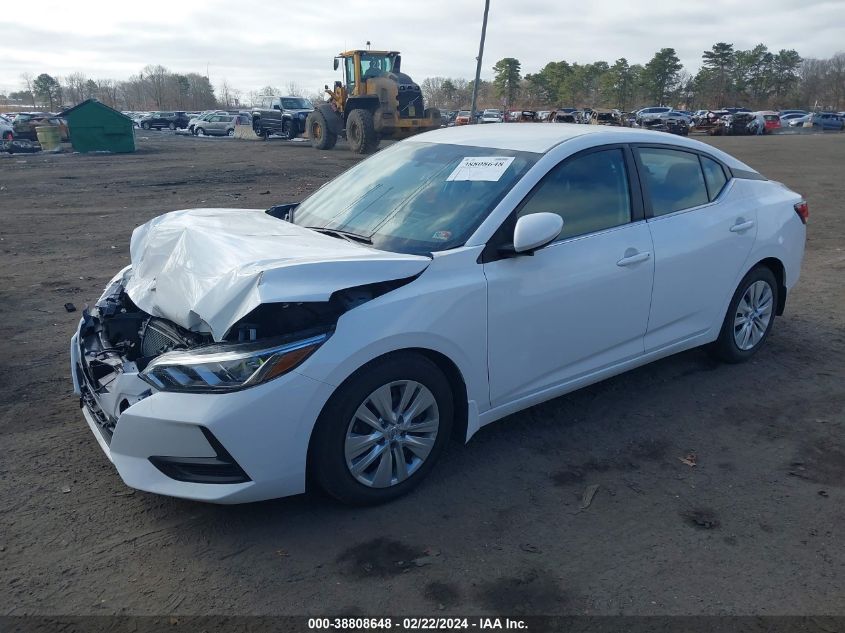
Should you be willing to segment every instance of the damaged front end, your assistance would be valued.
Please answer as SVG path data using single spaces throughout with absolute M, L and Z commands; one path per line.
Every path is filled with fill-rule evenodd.
M 230 327 L 221 341 L 215 341 L 210 333 L 189 330 L 166 319 L 150 315 L 136 306 L 125 290 L 132 273 L 129 267 L 114 278 L 92 310 L 85 310 L 71 350 L 75 386 L 83 409 L 108 447 L 122 413 L 134 404 L 160 391 L 195 393 L 223 393 L 245 389 L 269 381 L 294 369 L 329 339 L 342 313 L 409 281 L 405 280 L 382 282 L 333 292 L 327 301 L 261 304 Z

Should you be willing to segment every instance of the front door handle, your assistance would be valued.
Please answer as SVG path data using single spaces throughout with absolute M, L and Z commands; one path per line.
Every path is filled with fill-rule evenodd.
M 754 222 L 755 221 L 751 220 L 741 222 L 739 221 L 730 228 L 730 232 L 740 233 L 746 231 L 750 229 L 754 226 Z
M 647 261 L 650 257 L 650 252 L 641 252 L 624 257 L 617 261 L 617 266 L 628 266 L 642 262 Z

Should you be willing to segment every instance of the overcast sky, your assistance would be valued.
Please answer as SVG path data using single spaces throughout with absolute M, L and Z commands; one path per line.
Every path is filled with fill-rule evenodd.
M 426 0 L 410 3 L 382 0 L 284 2 L 269 0 L 249 3 L 215 0 L 188 2 L 126 2 L 122 0 L 40 0 L 32 11 L 17 2 L 0 10 L 0 93 L 21 89 L 20 73 L 65 75 L 79 70 L 91 78 L 127 78 L 148 64 L 162 64 L 174 72 L 208 72 L 216 87 L 224 80 L 245 93 L 268 84 L 283 87 L 294 81 L 310 94 L 335 79 L 331 58 L 341 50 L 362 47 L 370 39 L 374 48 L 397 49 L 403 52 L 403 69 L 419 83 L 428 75 L 473 78 L 484 0 Z M 794 48 L 804 57 L 827 57 L 845 49 L 845 0 L 685 0 L 638 2 L 627 0 L 492 0 L 482 76 L 491 79 L 493 63 L 504 56 L 520 59 L 524 73 L 535 72 L 550 60 L 587 62 L 625 57 L 632 63 L 644 63 L 661 47 L 674 47 L 688 70 L 694 72 L 700 64 L 701 52 L 717 41 L 733 42 L 738 48 L 749 48 L 762 41 L 771 49 Z

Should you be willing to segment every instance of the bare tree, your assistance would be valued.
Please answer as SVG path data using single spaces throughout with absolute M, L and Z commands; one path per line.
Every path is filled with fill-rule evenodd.
M 145 79 L 145 84 L 156 108 L 161 109 L 164 107 L 165 97 L 165 91 L 168 74 L 168 70 L 161 65 L 147 65 L 141 73 L 141 77 Z
M 32 73 L 26 72 L 20 75 L 21 79 L 23 83 L 26 88 L 26 91 L 30 94 L 32 102 L 32 106 L 35 107 L 36 106 L 35 99 L 35 95 L 33 87 L 34 77 Z
M 292 96 L 302 97 L 304 93 L 303 89 L 297 82 L 291 81 L 286 84 L 286 94 Z

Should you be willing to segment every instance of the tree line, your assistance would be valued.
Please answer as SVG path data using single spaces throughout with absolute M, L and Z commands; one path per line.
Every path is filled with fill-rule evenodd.
M 479 107 L 509 107 L 533 109 L 561 107 L 586 107 L 617 108 L 626 111 L 650 105 L 664 105 L 693 110 L 734 106 L 742 106 L 754 109 L 779 109 L 792 107 L 845 110 L 845 53 L 839 53 L 828 59 L 804 59 L 794 50 L 771 51 L 762 43 L 746 51 L 737 49 L 732 43 L 719 42 L 703 53 L 701 68 L 694 75 L 685 69 L 673 48 L 662 48 L 645 64 L 632 64 L 624 57 L 610 64 L 605 61 L 586 63 L 551 61 L 537 72 L 523 75 L 520 61 L 515 58 L 502 58 L 493 66 L 494 78 L 492 82 L 482 81 L 479 85 Z M 473 81 L 433 76 L 420 83 L 428 104 L 445 109 L 467 108 L 471 100 Z
M 122 111 L 171 110 L 201 110 L 236 103 L 239 92 L 230 87 L 225 80 L 222 85 L 222 99 L 218 99 L 208 77 L 197 73 L 182 74 L 173 72 L 160 65 L 148 65 L 142 71 L 126 80 L 96 79 L 77 72 L 60 79 L 43 72 L 36 76 L 26 72 L 21 76 L 22 90 L 13 92 L 5 97 L 21 107 L 41 107 L 54 111 L 77 104 L 89 98 L 95 98 L 110 106 Z

